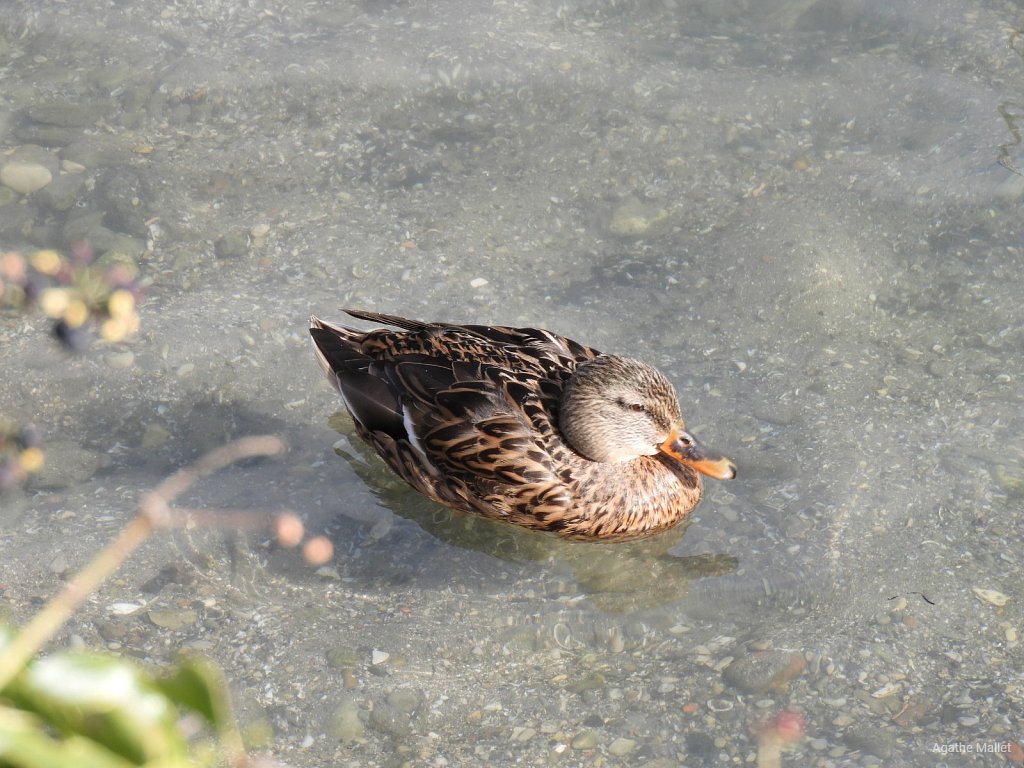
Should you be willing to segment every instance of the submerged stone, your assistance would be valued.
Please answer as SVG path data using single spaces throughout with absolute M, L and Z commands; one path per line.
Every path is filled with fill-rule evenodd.
M 5 164 L 0 171 L 0 183 L 20 194 L 31 194 L 47 186 L 53 179 L 52 173 L 45 166 L 36 163 L 19 161 L 13 161 Z

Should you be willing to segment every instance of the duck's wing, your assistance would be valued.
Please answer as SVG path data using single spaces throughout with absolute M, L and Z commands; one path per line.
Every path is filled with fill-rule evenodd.
M 597 351 L 542 329 L 495 326 L 462 326 L 425 323 L 373 312 L 349 310 L 351 316 L 402 328 L 401 332 L 383 329 L 361 332 L 315 320 L 310 324 L 322 367 L 337 385 L 351 414 L 387 462 L 415 487 L 441 501 L 494 516 L 541 518 L 542 523 L 556 529 L 572 503 L 552 450 L 566 450 L 558 434 L 556 412 L 561 389 L 579 362 L 599 355 Z
M 446 365 L 409 360 L 394 366 L 406 396 L 403 400 L 410 440 L 445 480 L 445 488 L 438 494 L 490 516 L 539 519 L 544 527 L 554 527 L 568 514 L 572 499 L 550 450 L 552 443 L 561 443 L 555 433 L 552 412 L 556 400 L 543 393 L 537 383 L 489 365 L 459 362 Z

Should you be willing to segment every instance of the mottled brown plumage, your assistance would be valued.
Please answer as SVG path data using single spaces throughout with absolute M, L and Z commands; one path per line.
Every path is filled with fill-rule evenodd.
M 352 317 L 402 328 L 361 331 L 311 318 L 310 329 L 320 366 L 340 393 L 360 435 L 412 487 L 443 505 L 528 527 L 584 539 L 625 539 L 650 535 L 678 524 L 693 509 L 701 494 L 699 472 L 723 479 L 735 477 L 735 466 L 727 459 L 704 450 L 684 429 L 675 390 L 655 368 L 629 358 L 607 355 L 542 329 L 426 323 L 374 312 L 346 310 Z

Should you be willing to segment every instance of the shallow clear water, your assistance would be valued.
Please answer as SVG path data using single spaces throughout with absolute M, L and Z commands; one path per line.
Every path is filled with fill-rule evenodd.
M 999 162 L 1024 167 L 1019 130 L 1024 63 L 1020 8 L 1009 2 L 736 1 L 563 3 L 58 3 L 10 3 L 0 26 L 0 141 L 6 149 L 39 142 L 64 159 L 75 140 L 103 138 L 113 149 L 88 161 L 71 213 L 18 197 L 0 221 L 4 250 L 58 244 L 77 207 L 146 248 L 137 260 L 148 285 L 138 337 L 70 358 L 54 346 L 42 317 L 0 317 L 0 414 L 43 429 L 49 465 L 28 487 L 0 498 L 0 580 L 7 617 L 21 622 L 129 518 L 140 493 L 206 450 L 242 434 L 274 433 L 291 444 L 286 456 L 221 472 L 181 500 L 189 506 L 297 510 L 311 531 L 331 536 L 337 557 L 320 573 L 259 536 L 189 531 L 152 539 L 59 637 L 161 662 L 183 647 L 202 649 L 226 668 L 244 720 L 271 725 L 270 752 L 292 765 L 712 765 L 755 760 L 757 724 L 785 710 L 803 714 L 807 737 L 781 758 L 790 765 L 999 765 L 1022 736 L 1024 680 L 1021 669 L 1024 288 L 1020 218 L 1024 179 Z M 406 489 L 360 447 L 313 358 L 305 326 L 310 312 L 339 321 L 344 306 L 461 322 L 535 325 L 658 365 L 676 384 L 690 427 L 740 465 L 738 481 L 709 483 L 687 530 L 631 545 L 575 545 L 449 514 Z M 176 630 L 108 610 L 124 601 L 195 612 Z M 88 106 L 87 120 L 44 122 L 33 104 Z M 974 589 L 1002 592 L 1009 602 L 997 607 Z

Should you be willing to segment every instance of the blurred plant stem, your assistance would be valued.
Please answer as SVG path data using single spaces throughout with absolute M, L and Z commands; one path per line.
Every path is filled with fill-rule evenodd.
M 240 439 L 207 453 L 195 463 L 178 471 L 166 479 L 155 489 L 142 497 L 137 514 L 111 543 L 93 558 L 11 641 L 0 654 L 0 690 L 4 689 L 81 605 L 131 554 L 153 530 L 177 527 L 186 517 L 183 510 L 171 510 L 170 503 L 197 481 L 235 462 L 256 457 L 277 455 L 285 450 L 284 442 L 274 436 L 253 436 Z M 241 766 L 248 763 L 237 729 L 233 727 L 221 735 L 233 765 Z M 191 515 L 204 514 L 216 522 L 218 513 L 213 510 L 186 510 Z M 232 510 L 232 523 L 241 523 L 237 510 Z M 264 524 L 266 517 L 260 516 L 260 524 Z

